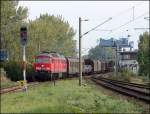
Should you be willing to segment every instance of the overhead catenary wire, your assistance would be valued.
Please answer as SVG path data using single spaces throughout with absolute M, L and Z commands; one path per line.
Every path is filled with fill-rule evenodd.
M 121 15 L 122 15 L 134 9 L 138 6 L 142 5 L 144 3 L 137 3 L 137 4 L 131 7 L 120 12 L 113 16 L 112 17 L 113 19 L 120 16 Z
M 90 30 L 86 32 L 81 36 L 83 36 L 94 30 L 105 23 L 111 20 L 112 18 L 111 17 L 102 23 L 98 25 Z
M 142 30 L 145 29 L 143 30 L 148 29 L 150 28 L 134 28 L 134 30 Z
M 111 30 L 107 29 L 109 30 L 105 29 L 97 29 L 93 31 L 113 31 Z
M 132 16 L 133 18 L 131 20 L 126 23 L 120 26 L 113 29 L 112 29 L 113 30 L 106 34 L 109 34 L 112 33 L 120 28 L 129 24 L 132 22 L 142 17 L 145 15 L 150 12 L 149 11 L 135 18 L 134 10 L 135 10 L 135 7 L 139 6 L 139 5 L 143 5 L 143 3 L 139 3 L 135 5 L 130 8 L 122 12 L 123 13 L 123 12 L 126 12 L 130 10 L 133 10 L 133 16 Z M 121 15 L 122 15 L 121 12 L 116 17 L 120 16 Z M 113 16 L 113 20 L 115 16 Z M 119 15 L 120 14 L 120 15 Z
M 133 6 L 134 8 L 134 9 L 139 6 L 144 4 L 143 3 L 142 1 L 142 3 L 138 3 L 134 5 L 131 7 L 117 13 L 117 14 L 110 16 L 114 19 L 120 16 L 133 10 Z M 99 19 L 95 19 L 98 20 L 99 22 Z
M 112 31 L 107 34 L 109 34 L 117 30 L 122 27 L 127 25 L 136 20 L 142 17 L 148 13 L 148 12 L 145 13 L 135 18 L 133 19 L 135 20 L 131 20 L 126 23 L 125 23 L 120 26 L 113 29 L 112 30 Z
M 135 8 L 141 5 L 143 5 L 143 1 L 142 3 L 138 3 L 127 9 L 116 14 L 117 15 L 112 16 L 112 19 L 114 19 L 120 16 L 121 15 L 122 15 L 132 10 L 133 11 L 132 16 L 133 14 L 132 18 L 132 22 L 135 18 L 135 13 L 134 15 Z M 111 30 L 101 30 L 100 28 L 100 31 L 103 31 L 107 32 L 107 34 L 109 34 L 113 32 L 115 30 L 109 29 Z M 99 31 L 97 28 L 96 30 L 93 31 Z M 130 22 L 130 21 L 129 20 L 129 22 Z M 124 24 L 124 26 L 125 26 L 125 25 Z M 110 33 L 108 33 L 108 32 L 109 32 Z

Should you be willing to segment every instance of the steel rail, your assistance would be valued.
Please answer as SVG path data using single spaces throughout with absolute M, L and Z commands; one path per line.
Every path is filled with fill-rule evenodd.
M 91 79 L 98 84 L 110 89 L 126 95 L 131 96 L 137 98 L 146 102 L 150 102 L 150 96 L 149 98 L 150 94 L 150 93 L 145 92 L 143 91 L 139 91 L 136 89 L 127 87 L 126 85 L 121 85 L 119 82 L 119 84 L 116 82 L 112 82 L 106 79 L 98 78 L 96 78 L 92 77 Z
M 101 78 L 105 79 L 110 80 L 110 81 L 120 83 L 126 85 L 137 87 L 146 89 L 150 89 L 150 86 L 148 85 L 143 84 L 133 83 L 125 81 L 121 81 L 107 78 L 101 77 L 100 76 L 96 78 L 100 78 L 103 79 Z
M 99 80 L 102 80 L 117 86 L 127 89 L 137 92 L 141 93 L 142 94 L 150 95 L 150 93 L 149 89 L 139 87 L 132 85 L 130 85 L 119 82 L 116 81 L 114 82 L 110 80 L 105 79 L 107 78 L 102 78 Z M 96 77 L 95 79 L 97 79 Z

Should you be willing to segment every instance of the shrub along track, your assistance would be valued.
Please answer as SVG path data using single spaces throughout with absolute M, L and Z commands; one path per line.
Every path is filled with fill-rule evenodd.
M 120 81 L 110 79 L 98 76 L 94 77 L 95 76 L 91 77 L 92 81 L 96 82 L 99 85 L 101 85 L 112 90 L 116 91 L 125 95 L 131 96 L 146 102 L 150 102 L 150 87 L 146 86 L 146 85 L 131 83 Z

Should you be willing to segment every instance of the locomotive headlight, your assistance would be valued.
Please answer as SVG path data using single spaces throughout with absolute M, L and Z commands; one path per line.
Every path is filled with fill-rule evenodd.
M 40 67 L 36 67 L 36 70 L 40 70 L 41 68 Z
M 50 68 L 48 67 L 45 69 L 50 70 Z

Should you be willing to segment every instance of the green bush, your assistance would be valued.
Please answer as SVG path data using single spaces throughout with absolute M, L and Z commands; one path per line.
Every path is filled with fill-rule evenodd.
M 22 75 L 21 64 L 19 62 L 13 61 L 9 61 L 4 64 L 4 68 L 6 71 L 7 77 L 11 79 L 13 81 L 22 80 L 23 79 Z
M 124 81 L 126 81 L 130 82 L 131 81 L 131 77 L 136 77 L 136 74 L 135 74 L 129 70 L 127 69 L 122 69 L 120 73 L 120 74 L 122 77 Z
M 23 65 L 21 61 L 17 62 L 19 61 L 7 61 L 9 62 L 5 62 L 4 67 L 4 68 L 6 71 L 7 77 L 11 79 L 13 81 L 23 80 L 23 66 L 22 68 Z M 32 66 L 31 65 L 27 65 L 27 70 L 26 68 L 27 73 L 26 71 L 27 79 L 34 79 L 32 78 L 34 75 L 34 71 Z
M 116 77 L 115 71 L 113 74 L 111 78 L 111 79 L 123 81 L 131 82 L 131 77 L 136 77 L 136 74 L 135 74 L 129 70 L 127 69 L 121 69 L 119 73 L 118 71 L 118 75 Z
M 130 71 L 129 71 L 126 69 L 125 69 L 121 71 L 121 74 L 124 79 L 124 81 L 126 81 L 130 82 L 130 78 L 131 74 Z

